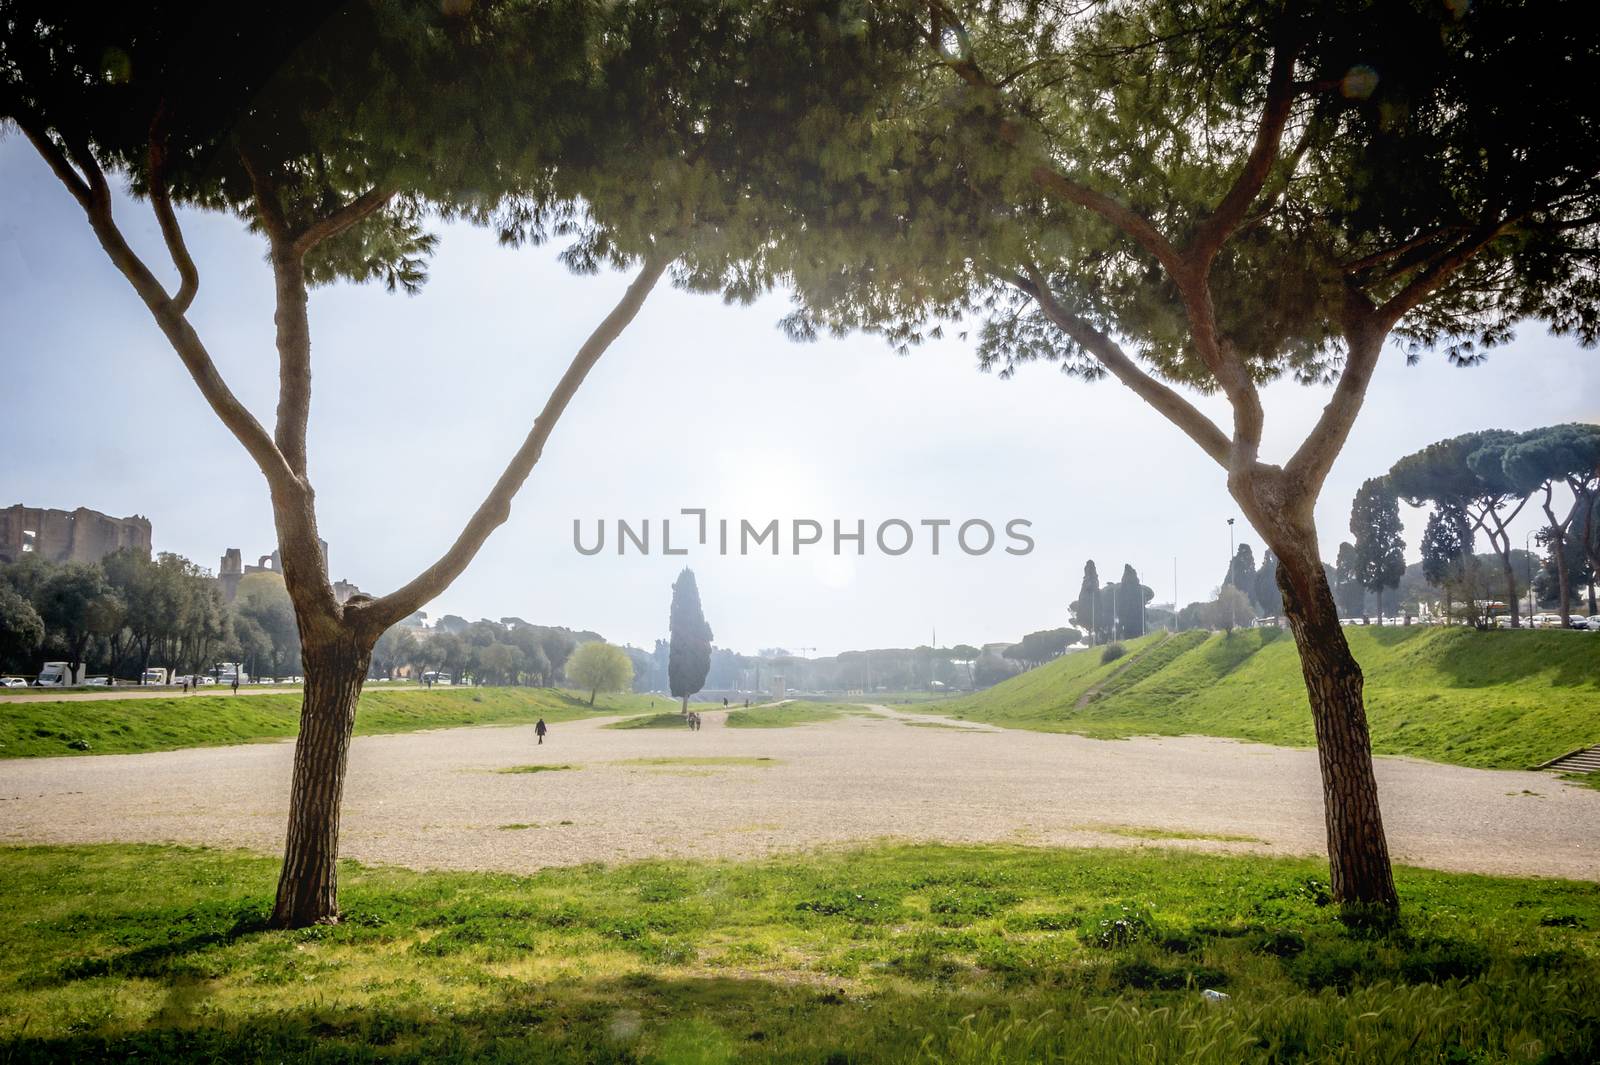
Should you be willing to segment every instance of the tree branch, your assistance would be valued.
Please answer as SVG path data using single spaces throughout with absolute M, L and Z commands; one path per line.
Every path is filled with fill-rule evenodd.
M 1453 232 L 1460 231 L 1460 226 L 1446 226 L 1419 234 L 1409 239 L 1342 265 L 1339 269 L 1347 276 L 1363 273 L 1378 266 L 1413 254 Z
M 1346 359 L 1333 393 L 1318 420 L 1284 468 L 1287 479 L 1315 497 L 1348 438 L 1361 408 L 1388 331 L 1374 327 L 1370 301 L 1353 288 L 1347 291 Z
M 1265 183 L 1277 158 L 1284 130 L 1290 116 L 1296 93 L 1293 72 L 1299 49 L 1298 42 L 1284 41 L 1275 46 L 1265 101 L 1252 148 L 1234 182 L 1216 209 L 1197 231 L 1187 250 L 1187 255 L 1193 262 L 1209 264 L 1226 241 L 1237 229 Z
M 172 309 L 179 314 L 185 313 L 195 298 L 199 285 L 198 271 L 188 250 L 171 202 L 165 179 L 165 166 L 167 145 L 164 134 L 159 131 L 159 117 L 152 125 L 148 156 L 149 197 L 170 255 L 180 277 L 180 289 L 171 299 Z
M 230 390 L 195 331 L 180 311 L 175 310 L 163 286 L 123 238 L 113 219 L 108 187 L 103 172 L 85 147 L 71 153 L 82 175 L 75 171 L 42 124 L 37 124 L 27 115 L 16 115 L 15 119 L 52 169 L 84 207 L 89 223 L 104 251 L 146 305 L 211 408 L 256 463 L 274 492 L 294 487 L 295 479 L 277 448 L 258 421 Z
M 1030 177 L 1040 188 L 1097 214 L 1135 241 L 1174 275 L 1185 271 L 1185 262 L 1175 246 L 1145 217 L 1113 198 L 1072 180 L 1045 163 L 1037 163 L 1030 169 Z M 1011 120 L 1001 120 L 1008 125 Z
M 1227 470 L 1230 465 L 1232 448 L 1228 437 L 1208 418 L 1181 395 L 1140 368 L 1113 339 L 1061 305 L 1054 295 L 1041 271 L 1029 262 L 1026 277 L 1000 267 L 989 267 L 991 273 L 1033 298 L 1047 318 L 1099 361 L 1109 372 L 1186 434 L 1206 453 Z
M 308 226 L 293 239 L 292 249 L 302 257 L 319 244 L 343 232 L 382 208 L 395 195 L 395 189 L 381 183 Z
M 1386 332 L 1408 313 L 1453 276 L 1480 251 L 1506 232 L 1513 225 L 1513 219 L 1509 218 L 1496 223 L 1477 227 L 1468 237 L 1437 256 L 1408 284 L 1376 310 L 1375 314 Z
M 489 535 L 509 517 L 511 503 L 539 460 L 549 436 L 591 369 L 636 315 L 671 260 L 671 256 L 658 252 L 649 256 L 619 302 L 580 347 L 526 437 L 491 490 L 449 549 L 432 565 L 399 590 L 370 602 L 347 607 L 346 616 L 356 613 L 379 631 L 399 621 L 442 593 L 475 556 Z

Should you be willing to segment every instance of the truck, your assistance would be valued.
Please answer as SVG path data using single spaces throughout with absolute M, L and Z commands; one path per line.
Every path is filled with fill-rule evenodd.
M 231 686 L 235 681 L 236 676 L 239 684 L 249 684 L 250 678 L 240 663 L 218 663 L 215 668 L 216 683 L 226 686 Z
M 37 687 L 62 687 L 81 686 L 85 683 L 86 665 L 80 664 L 74 672 L 68 662 L 45 662 L 34 683 Z
M 142 677 L 142 683 L 146 685 L 168 685 L 173 683 L 170 669 L 166 667 L 151 667 L 144 670 Z

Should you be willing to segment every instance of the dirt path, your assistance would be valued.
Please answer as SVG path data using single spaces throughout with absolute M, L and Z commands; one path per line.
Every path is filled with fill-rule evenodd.
M 1323 844 L 1321 793 L 1314 752 L 1195 737 L 1111 741 L 1001 729 L 878 707 L 872 713 L 791 729 L 726 729 L 720 711 L 704 711 L 704 730 L 606 730 L 598 720 L 556 724 L 544 746 L 536 746 L 531 727 L 475 728 L 355 739 L 343 821 L 346 857 L 418 867 L 526 871 L 549 865 L 668 856 L 749 856 L 885 838 L 1076 845 L 1152 845 L 1128 832 L 1157 831 L 1252 837 L 1256 842 L 1176 840 L 1161 845 L 1274 854 L 1320 854 Z M 0 761 L 0 842 L 168 841 L 279 850 L 293 745 L 282 742 L 151 754 Z M 1377 771 L 1396 860 L 1454 870 L 1600 879 L 1600 794 L 1532 772 L 1496 772 L 1381 757 Z M 553 767 L 543 772 L 501 772 L 527 764 Z

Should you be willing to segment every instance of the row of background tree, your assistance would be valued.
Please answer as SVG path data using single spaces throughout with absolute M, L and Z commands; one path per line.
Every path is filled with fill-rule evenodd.
M 218 662 L 240 662 L 251 676 L 281 678 L 301 674 L 300 643 L 293 609 L 281 577 L 271 573 L 248 574 L 241 581 L 233 604 L 225 603 L 219 584 L 206 569 L 175 553 L 161 553 L 152 558 L 124 549 L 96 563 L 55 563 L 36 555 L 0 567 L 0 673 L 34 675 L 45 661 L 64 661 L 89 673 L 136 680 L 151 666 L 167 667 L 176 675 L 210 672 Z M 765 648 L 755 656 L 713 646 L 702 686 L 708 690 L 766 691 L 780 675 L 791 689 L 923 690 L 935 682 L 951 687 L 993 684 L 1058 654 L 1082 637 L 1075 629 L 1056 629 L 1030 634 L 1018 643 L 862 650 L 825 658 L 808 658 L 781 648 Z M 370 675 L 377 679 L 437 671 L 455 682 L 549 686 L 563 682 L 569 657 L 582 643 L 604 641 L 597 632 L 531 623 L 517 616 L 473 621 L 448 613 L 427 628 L 420 613 L 387 630 L 374 647 Z M 632 689 L 639 692 L 669 691 L 670 641 L 659 638 L 652 649 L 622 647 L 633 667 Z
M 125 549 L 94 563 L 55 563 L 35 555 L 0 567 L 0 671 L 32 675 L 44 661 L 66 661 L 76 670 L 81 663 L 89 673 L 137 680 L 150 666 L 167 667 L 177 675 L 209 672 L 217 662 L 240 662 L 251 676 L 281 678 L 301 674 L 299 635 L 295 615 L 282 578 L 274 573 L 248 574 L 241 579 L 233 604 L 225 603 L 219 583 L 206 570 L 178 554 L 162 553 L 153 558 Z M 372 677 L 440 671 L 458 682 L 471 678 L 490 684 L 558 684 L 564 663 L 579 643 L 602 638 L 596 633 L 532 624 L 516 617 L 472 622 L 447 614 L 433 629 L 422 629 L 420 615 L 388 630 L 374 648 Z
M 1415 611 L 1422 602 L 1442 600 L 1443 612 L 1480 622 L 1486 601 L 1504 602 L 1513 627 L 1519 624 L 1530 580 L 1536 605 L 1560 613 L 1564 625 L 1586 597 L 1588 613 L 1596 613 L 1595 581 L 1600 569 L 1600 425 L 1569 423 L 1526 431 L 1482 430 L 1442 440 L 1396 462 L 1386 475 L 1366 481 L 1352 503 L 1350 526 L 1354 541 L 1340 544 L 1336 568 L 1341 579 L 1377 596 L 1380 616 L 1386 590 L 1403 609 Z M 1419 546 L 1421 561 L 1411 566 L 1405 565 L 1399 502 L 1430 510 Z M 1538 556 L 1515 548 L 1508 528 L 1531 503 L 1537 503 L 1546 520 L 1533 535 L 1540 547 Z M 1489 541 L 1489 553 L 1476 551 L 1479 532 Z M 1365 603 L 1353 610 L 1341 599 L 1341 612 L 1366 613 Z

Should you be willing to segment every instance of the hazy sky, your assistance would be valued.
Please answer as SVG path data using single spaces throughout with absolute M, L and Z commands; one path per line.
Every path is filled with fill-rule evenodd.
M 1162 600 L 1187 602 L 1210 593 L 1226 570 L 1230 504 L 1221 471 L 1172 426 L 1112 381 L 1086 385 L 1039 363 L 1007 382 L 978 372 L 972 345 L 952 338 L 900 358 L 871 336 L 794 345 L 774 327 L 787 305 L 780 296 L 742 309 L 661 287 L 588 379 L 504 525 L 431 612 L 565 624 L 643 645 L 666 631 L 670 584 L 683 563 L 694 567 L 717 644 L 741 650 L 896 646 L 991 641 L 1065 623 L 1087 557 L 1112 578 L 1130 561 Z M 407 580 L 444 550 L 513 452 L 573 351 L 625 287 L 626 276 L 572 277 L 555 260 L 555 248 L 502 250 L 486 232 L 448 226 L 420 297 L 343 284 L 311 295 L 315 388 L 309 445 L 322 534 L 329 542 L 332 574 L 380 594 Z M 0 502 L 149 516 L 157 550 L 176 551 L 214 569 L 226 547 L 269 554 L 275 540 L 263 477 L 209 410 L 146 311 L 97 246 L 79 208 L 19 136 L 0 141 Z M 1472 429 L 1600 419 L 1600 357 L 1532 326 L 1482 368 L 1455 369 L 1436 356 L 1408 369 L 1398 349 L 1386 352 L 1353 438 L 1330 476 L 1317 514 L 1326 558 L 1347 535 L 1349 502 L 1360 482 L 1430 441 Z M 190 317 L 237 394 L 269 425 L 276 397 L 271 281 L 261 242 L 230 216 L 184 216 L 203 283 Z M 785 521 L 783 555 L 718 556 L 714 540 L 682 559 L 660 555 L 660 520 L 702 506 L 713 520 Z M 837 558 L 815 547 L 791 556 L 787 523 L 795 517 L 868 526 L 900 517 L 919 534 L 909 554 Z M 1015 518 L 1031 521 L 1032 554 L 967 556 L 952 548 L 948 528 L 935 558 L 920 519 L 987 520 L 999 529 Z M 1266 456 L 1285 458 L 1326 401 L 1326 390 L 1280 384 L 1267 389 Z M 122 228 L 161 274 L 172 276 L 147 206 L 119 200 Z M 616 556 L 614 519 L 652 520 L 652 554 Z M 598 518 L 607 519 L 607 550 L 587 558 L 572 547 L 573 519 L 582 519 L 588 544 Z M 1408 557 L 1415 559 L 1421 516 L 1408 514 Z M 673 546 L 691 541 L 692 519 L 677 518 Z M 1238 534 L 1261 551 L 1259 537 L 1241 523 Z M 1535 526 L 1530 505 L 1516 539 Z

